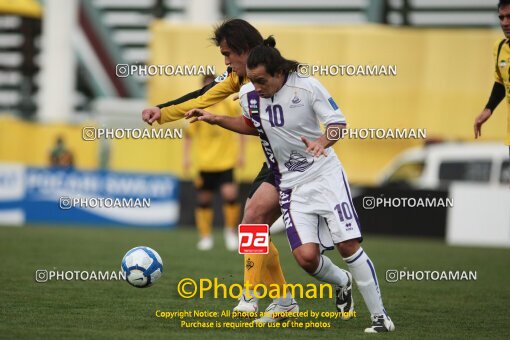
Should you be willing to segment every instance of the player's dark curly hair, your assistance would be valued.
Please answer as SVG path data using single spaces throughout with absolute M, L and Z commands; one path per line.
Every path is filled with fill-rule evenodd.
M 510 0 L 500 0 L 498 4 L 498 9 L 500 9 L 500 8 L 505 6 L 510 5 Z
M 267 73 L 273 76 L 277 73 L 290 74 L 288 73 L 297 71 L 299 62 L 292 60 L 285 59 L 275 47 L 276 42 L 273 36 L 270 36 L 266 39 L 265 39 L 262 45 L 256 47 L 251 51 L 247 61 L 247 68 L 252 69 L 260 65 L 264 65 Z
M 259 31 L 249 23 L 247 21 L 240 19 L 230 19 L 225 21 L 215 28 L 214 33 L 211 39 L 216 46 L 219 46 L 222 41 L 225 40 L 229 48 L 233 51 L 238 54 L 249 51 L 253 48 L 263 43 L 263 38 Z

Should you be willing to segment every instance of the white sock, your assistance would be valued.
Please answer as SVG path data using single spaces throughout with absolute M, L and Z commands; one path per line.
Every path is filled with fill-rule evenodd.
M 281 215 L 270 227 L 270 234 L 273 235 L 282 232 L 286 230 L 286 227 L 283 219 L 283 215 Z
M 341 286 L 345 286 L 348 281 L 348 277 L 344 270 L 335 265 L 327 256 L 321 255 L 319 265 L 315 272 L 311 275 L 320 280 L 324 282 L 333 284 Z
M 357 285 L 372 316 L 377 315 L 386 314 L 384 308 L 380 291 L 376 275 L 375 269 L 370 259 L 360 246 L 360 248 L 356 253 L 349 257 L 343 259 L 347 264 L 352 275 L 357 284 Z
M 279 305 L 286 306 L 290 306 L 292 303 L 292 296 L 290 292 L 287 292 L 286 296 L 284 297 L 277 298 L 273 300 L 273 302 Z

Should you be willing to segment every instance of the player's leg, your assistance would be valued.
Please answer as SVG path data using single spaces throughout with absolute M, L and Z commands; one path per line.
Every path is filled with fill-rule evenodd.
M 261 275 L 257 278 L 253 272 L 245 277 L 245 284 L 254 280 L 261 279 L 260 283 L 264 283 L 269 288 L 278 285 L 281 296 L 273 300 L 266 309 L 262 317 L 255 320 L 256 323 L 269 323 L 280 322 L 286 319 L 286 313 L 294 313 L 299 312 L 299 307 L 296 301 L 292 296 L 291 292 L 286 292 L 284 289 L 286 282 L 279 259 L 279 253 L 274 243 L 270 241 L 268 254 L 255 254 L 255 257 L 250 254 L 248 261 L 253 258 L 253 261 L 260 261 L 260 267 Z M 278 193 L 273 185 L 264 182 L 257 190 L 255 194 L 247 204 L 247 211 L 246 218 L 242 221 L 255 221 L 247 223 L 268 223 L 268 221 L 275 221 L 280 214 L 280 208 L 274 210 L 272 216 L 268 213 L 272 211 L 271 207 L 276 202 L 278 207 Z M 259 210 L 266 211 L 268 214 L 265 221 L 258 216 L 254 215 Z M 265 205 L 265 207 L 261 209 L 261 205 Z M 271 196 L 271 201 L 267 199 Z
M 199 190 L 197 194 L 197 201 L 198 205 L 195 211 L 195 217 L 196 223 L 199 233 L 200 239 L 196 247 L 200 250 L 210 250 L 213 246 L 214 240 L 213 242 L 212 229 L 213 215 L 212 202 L 213 192 L 206 190 Z
M 243 218 L 243 223 L 252 224 L 269 224 L 271 230 L 275 221 L 281 214 L 279 203 L 279 195 L 276 187 L 274 175 L 264 163 L 262 168 L 254 182 L 250 191 L 249 198 L 246 203 Z M 276 284 L 282 287 L 286 282 L 280 264 L 278 251 L 270 238 L 269 252 L 266 256 L 261 254 L 261 265 L 262 271 L 260 276 L 263 283 L 267 285 Z M 245 284 L 252 279 L 245 271 Z M 252 271 L 254 276 L 256 271 Z M 253 263 L 253 256 L 251 260 Z
M 350 279 L 347 272 L 334 264 L 328 257 L 321 254 L 319 244 L 320 244 L 319 231 L 320 217 L 315 214 L 296 211 L 290 212 L 285 205 L 282 205 L 284 213 L 289 212 L 286 219 L 287 227 L 287 235 L 292 251 L 293 255 L 300 267 L 304 269 L 309 274 L 319 280 L 336 286 L 345 287 L 350 284 Z
M 365 332 L 374 333 L 392 331 L 396 328 L 387 313 L 384 307 L 374 265 L 366 252 L 361 247 L 358 239 L 352 240 L 344 241 L 337 245 L 338 249 L 354 278 L 372 317 L 372 326 L 365 329 Z
M 195 181 L 195 185 L 197 189 L 197 206 L 195 210 L 195 220 L 199 233 L 200 238 L 197 247 L 200 250 L 208 250 L 212 249 L 214 243 L 212 234 L 213 212 L 212 204 L 213 196 L 213 184 L 211 178 L 211 173 L 200 172 L 198 177 Z
M 283 204 L 282 208 L 287 226 L 287 235 L 294 257 L 299 265 L 310 275 L 323 282 L 332 284 L 336 290 L 341 289 L 352 291 L 352 280 L 350 274 L 336 265 L 326 256 L 322 255 L 320 249 L 321 239 L 319 236 L 320 223 L 322 218 L 312 213 L 305 213 L 294 211 L 290 212 L 289 208 Z M 349 306 L 353 306 L 352 299 L 352 294 L 349 295 L 350 300 L 347 301 Z M 346 317 L 342 315 L 345 320 L 350 319 L 350 315 Z
M 306 243 L 293 250 L 293 254 L 298 264 L 309 274 L 319 280 L 337 286 L 347 286 L 349 283 L 349 277 L 346 271 L 336 266 L 326 255 L 320 255 L 319 244 L 313 243 Z
M 393 331 L 395 327 L 385 310 L 383 304 L 376 274 L 375 267 L 365 251 L 361 248 L 360 243 L 362 240 L 360 229 L 359 219 L 355 210 L 346 176 L 342 169 L 337 175 L 329 177 L 327 186 L 340 189 L 332 191 L 332 201 L 335 205 L 334 209 L 328 217 L 328 224 L 334 241 L 340 254 L 348 266 L 350 272 L 355 280 L 370 313 L 372 318 L 372 326 L 366 329 L 365 332 L 374 333 L 378 332 Z
M 247 200 L 242 221 L 243 224 L 268 224 L 270 225 L 276 220 L 280 213 L 278 202 L 278 194 L 274 186 L 265 182 L 260 184 L 254 194 Z M 257 283 L 261 283 L 265 273 L 266 263 L 269 259 L 269 256 L 265 254 L 252 254 L 248 255 L 245 255 L 245 259 L 250 258 L 253 263 L 253 266 L 247 266 L 245 272 L 245 283 L 249 283 L 254 286 Z M 275 249 L 274 244 L 270 240 L 270 253 Z M 283 285 L 286 282 L 276 282 Z M 246 261 L 244 265 L 248 264 Z
M 264 165 L 254 182 L 250 191 L 249 199 L 247 200 L 242 223 L 258 223 L 271 225 L 280 214 L 278 199 L 278 193 L 274 185 L 274 178 L 268 168 Z M 280 264 L 278 251 L 270 240 L 269 249 L 269 255 L 257 254 L 245 255 L 244 270 L 244 279 L 245 287 L 249 282 L 252 286 L 263 283 L 267 285 L 276 284 L 282 287 L 286 282 Z M 277 311 L 285 311 L 291 308 L 298 308 L 296 302 L 290 294 L 276 299 L 269 305 L 268 309 L 274 309 Z M 233 310 L 252 311 L 258 307 L 258 303 L 251 293 L 245 294 L 241 297 L 239 304 Z M 265 318 L 263 321 L 269 322 L 278 320 Z
M 224 235 L 226 248 L 231 251 L 235 251 L 238 247 L 237 230 L 240 214 L 240 205 L 238 201 L 238 184 L 234 181 L 233 174 L 233 169 L 230 169 L 223 172 L 221 182 L 220 191 L 223 201 L 223 211 L 225 224 Z
M 269 285 L 274 284 L 282 286 L 286 283 L 280 265 L 277 251 L 272 241 L 270 241 L 268 254 L 253 254 L 245 255 L 244 278 L 244 285 L 252 287 L 261 284 Z M 278 194 L 274 186 L 266 182 L 259 184 L 255 191 L 247 201 L 245 207 L 242 224 L 270 224 L 279 216 L 280 212 L 278 202 Z M 253 293 L 249 291 L 247 295 L 253 297 Z M 292 303 L 291 299 L 288 299 L 287 306 Z

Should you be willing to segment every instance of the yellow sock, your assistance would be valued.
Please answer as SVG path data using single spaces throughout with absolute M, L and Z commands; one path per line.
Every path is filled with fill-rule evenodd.
M 266 256 L 268 257 L 264 263 L 266 268 L 263 268 L 262 279 L 265 284 L 269 289 L 271 284 L 276 284 L 280 286 L 281 291 L 283 291 L 283 288 L 286 283 L 279 259 L 279 253 L 277 249 L 272 241 L 270 241 L 269 248 L 269 252 Z
M 238 203 L 224 203 L 223 205 L 223 209 L 225 224 L 226 227 L 232 229 L 237 227 L 239 223 L 240 211 L 240 204 Z
M 195 220 L 199 233 L 200 237 L 210 236 L 212 232 L 213 210 L 211 207 L 204 208 L 200 207 L 195 209 Z
M 244 273 L 244 283 L 246 288 L 249 283 L 250 290 L 253 290 L 254 286 L 265 283 L 262 280 L 262 274 L 265 268 L 265 263 L 267 259 L 267 254 L 245 254 L 244 257 L 245 262 Z
M 245 255 L 244 282 L 245 286 L 248 282 L 252 288 L 258 284 L 265 284 L 268 289 L 271 288 L 270 284 L 275 284 L 279 285 L 282 292 L 283 292 L 283 287 L 286 283 L 280 263 L 278 250 L 274 245 L 272 241 L 270 241 L 269 250 L 269 254 L 253 254 Z

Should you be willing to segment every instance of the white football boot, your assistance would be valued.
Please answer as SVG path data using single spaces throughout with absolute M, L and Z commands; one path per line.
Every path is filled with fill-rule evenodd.
M 381 315 L 376 315 L 372 317 L 372 326 L 370 327 L 365 329 L 365 333 L 372 333 L 391 332 L 395 330 L 395 328 L 394 324 L 391 319 L 387 315 L 383 314 Z
M 207 237 L 202 237 L 198 243 L 197 244 L 197 249 L 203 251 L 207 251 L 212 249 L 214 245 L 214 242 L 212 236 L 205 236 Z
M 242 295 L 239 299 L 239 303 L 238 304 L 233 310 L 235 312 L 254 313 L 258 312 L 258 300 L 252 296 L 251 298 L 247 298 L 244 290 Z
M 234 251 L 238 250 L 238 239 L 237 234 L 235 229 L 225 227 L 224 230 L 224 236 L 226 249 L 230 251 Z
M 253 321 L 259 323 L 271 323 L 280 322 L 285 320 L 289 318 L 294 313 L 299 313 L 299 307 L 295 299 L 292 299 L 290 306 L 285 306 L 275 303 L 277 302 L 272 302 L 266 309 L 263 316 L 260 318 Z

